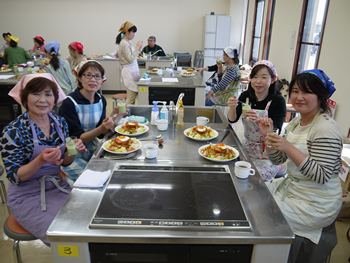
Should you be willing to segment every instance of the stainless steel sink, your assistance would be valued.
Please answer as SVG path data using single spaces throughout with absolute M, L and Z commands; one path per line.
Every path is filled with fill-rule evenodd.
M 209 122 L 212 123 L 223 123 L 223 122 L 219 114 L 217 109 L 213 107 L 201 107 L 189 106 L 185 106 L 185 115 L 184 122 L 191 123 L 195 123 L 196 121 L 196 117 L 200 116 L 204 116 L 209 118 Z M 144 116 L 145 117 L 149 120 L 151 119 L 151 110 L 153 106 L 149 105 L 149 106 L 130 105 L 130 115 L 140 116 Z M 157 106 L 160 110 L 164 106 Z

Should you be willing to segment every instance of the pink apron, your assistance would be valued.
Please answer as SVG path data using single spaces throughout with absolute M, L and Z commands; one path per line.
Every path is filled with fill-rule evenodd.
M 270 181 L 274 178 L 281 167 L 281 165 L 273 165 L 266 155 L 264 151 L 264 139 L 263 135 L 260 130 L 258 123 L 251 123 L 247 117 L 242 116 L 242 120 L 244 129 L 244 137 L 243 146 L 252 160 L 256 166 L 261 176 L 265 180 Z M 268 109 L 272 101 L 269 101 L 266 106 L 265 110 L 259 110 L 253 109 L 258 113 L 259 117 L 268 118 Z
M 67 182 L 63 180 L 60 174 L 60 166 L 50 163 L 45 163 L 38 172 L 34 174 L 31 178 L 19 185 L 9 184 L 7 193 L 8 199 L 8 206 L 11 212 L 20 225 L 35 236 L 41 239 L 48 247 L 50 244 L 46 239 L 45 234 L 51 223 L 68 196 L 71 189 Z M 34 149 L 31 160 L 34 160 L 46 148 L 54 148 L 58 146 L 49 146 L 39 145 L 34 125 L 27 113 L 33 135 Z M 60 146 L 62 154 L 64 153 L 65 145 L 65 138 L 57 120 L 50 112 L 49 115 L 54 122 L 59 135 L 63 142 Z

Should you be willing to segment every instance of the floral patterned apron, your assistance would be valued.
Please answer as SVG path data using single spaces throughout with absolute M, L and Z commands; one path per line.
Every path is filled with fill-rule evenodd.
M 258 170 L 261 177 L 265 180 L 270 181 L 274 178 L 281 167 L 281 165 L 273 165 L 264 152 L 264 148 L 265 146 L 264 141 L 264 137 L 260 130 L 258 123 L 251 123 L 247 117 L 242 116 L 242 120 L 244 129 L 244 137 L 243 146 L 254 163 Z M 268 118 L 268 110 L 272 101 L 269 101 L 266 106 L 265 110 L 259 110 L 253 109 L 258 113 L 259 117 Z

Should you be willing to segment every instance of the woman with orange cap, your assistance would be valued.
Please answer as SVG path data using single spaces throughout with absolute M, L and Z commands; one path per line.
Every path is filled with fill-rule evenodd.
M 76 66 L 77 67 L 80 62 L 87 61 L 87 57 L 83 54 L 83 45 L 79 42 L 73 42 L 68 45 L 68 47 L 70 56 L 66 57 L 65 60 L 67 60 L 69 63 L 72 70 L 73 72 Z
M 42 37 L 38 36 L 37 36 L 33 39 L 34 43 L 34 46 L 31 51 L 33 53 L 37 52 L 41 55 L 45 55 L 45 46 L 44 41 L 45 41 Z
M 139 69 L 137 61 L 137 57 L 141 52 L 143 41 L 138 41 L 135 49 L 130 42 L 134 37 L 137 30 L 136 26 L 132 23 L 128 21 L 124 22 L 119 30 L 120 32 L 117 38 L 116 44 L 119 44 L 119 56 L 122 69 L 122 76 L 125 85 L 127 89 L 127 99 L 126 103 L 129 105 L 131 104 L 135 104 L 135 100 L 138 93 L 138 88 L 136 82 L 138 82 L 140 78 Z

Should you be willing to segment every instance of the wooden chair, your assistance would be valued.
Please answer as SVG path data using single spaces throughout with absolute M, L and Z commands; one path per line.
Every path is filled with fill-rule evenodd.
M 6 235 L 10 238 L 14 240 L 13 251 L 14 259 L 16 263 L 22 263 L 22 262 L 19 243 L 21 241 L 29 241 L 36 240 L 37 238 L 22 227 L 11 214 L 5 221 L 4 226 L 4 231 Z

